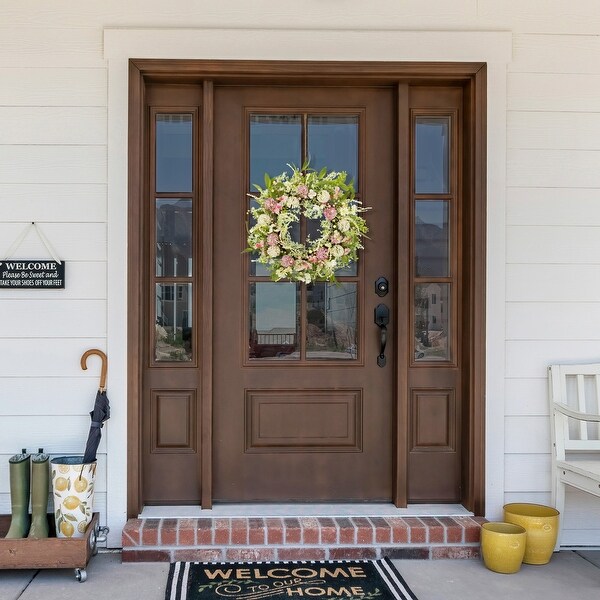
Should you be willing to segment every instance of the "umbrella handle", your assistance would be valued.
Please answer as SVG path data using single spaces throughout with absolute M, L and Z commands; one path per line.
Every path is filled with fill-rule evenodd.
M 83 354 L 80 362 L 82 370 L 87 370 L 87 360 L 89 356 L 93 355 L 97 355 L 101 358 L 102 362 L 99 391 L 102 392 L 106 391 L 107 363 L 107 355 L 102 351 L 98 349 L 90 349 Z

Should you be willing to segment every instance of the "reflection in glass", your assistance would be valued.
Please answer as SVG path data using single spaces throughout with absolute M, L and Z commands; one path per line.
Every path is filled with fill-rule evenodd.
M 446 277 L 449 273 L 449 241 L 448 218 L 448 201 L 417 201 L 415 208 L 415 271 L 417 277 Z
M 301 153 L 302 123 L 300 115 L 251 115 L 250 123 L 250 191 L 255 191 L 254 184 L 264 187 L 264 177 L 265 173 L 272 177 L 287 171 L 291 173 L 288 163 L 301 167 Z
M 193 138 L 191 114 L 157 114 L 156 119 L 156 192 L 192 192 L 192 146 Z
M 267 359 L 272 360 L 299 359 L 299 319 L 300 291 L 299 284 L 293 283 L 263 282 L 249 284 L 249 358 L 254 359 Z
M 325 166 L 330 171 L 346 171 L 348 176 L 347 181 L 354 180 L 355 189 L 358 189 L 358 115 L 329 115 L 327 116 L 308 116 L 308 156 L 310 160 L 310 166 L 318 171 Z
M 307 359 L 336 360 L 343 360 L 356 359 L 358 355 L 357 338 L 357 283 L 351 283 L 337 284 L 322 282 L 307 285 Z
M 436 118 L 424 117 L 418 117 L 416 121 L 415 192 L 420 194 L 427 193 L 449 193 L 449 117 Z
M 155 335 L 155 361 L 160 362 L 175 362 L 190 361 L 192 357 L 192 284 L 178 284 L 156 284 L 156 296 L 155 300 L 156 312 Z
M 449 329 L 450 307 L 449 299 L 450 285 L 446 283 L 431 283 L 427 284 L 420 284 L 415 286 L 415 348 L 414 355 L 416 361 L 443 361 L 450 360 L 449 337 Z
M 181 277 L 192 276 L 192 199 L 174 199 L 156 198 L 156 275 L 160 277 Z

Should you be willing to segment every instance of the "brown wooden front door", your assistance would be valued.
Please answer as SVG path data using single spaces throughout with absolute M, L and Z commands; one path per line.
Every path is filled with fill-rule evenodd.
M 374 282 L 380 275 L 392 279 L 394 267 L 395 199 L 394 93 L 393 89 L 222 87 L 215 92 L 215 136 L 214 373 L 214 501 L 273 501 L 392 500 L 393 399 L 394 395 L 394 344 L 385 348 L 389 363 L 381 369 L 376 362 L 380 349 L 380 332 L 373 320 L 375 306 L 381 302 L 394 307 L 396 287 L 383 299 L 375 295 Z M 270 281 L 267 271 L 244 254 L 247 211 L 254 182 L 263 185 L 265 170 L 272 177 L 287 169 L 286 164 L 300 165 L 309 158 L 314 169 L 347 170 L 364 204 L 373 208 L 367 214 L 370 238 L 359 263 L 338 277 L 338 284 L 320 282 L 309 284 Z
M 484 222 L 476 199 L 476 100 L 465 87 L 471 80 L 432 85 L 405 82 L 386 73 L 377 83 L 354 87 L 344 78 L 337 87 L 316 76 L 308 83 L 236 81 L 236 74 L 221 80 L 149 81 L 131 103 L 143 107 L 137 138 L 140 152 L 132 157 L 132 174 L 141 174 L 139 190 L 132 175 L 130 271 L 139 285 L 130 287 L 130 304 L 141 306 L 139 320 L 131 320 L 130 333 L 133 390 L 139 389 L 139 404 L 130 398 L 130 415 L 140 415 L 130 434 L 140 447 L 131 446 L 130 487 L 138 490 L 131 505 L 235 502 L 384 501 L 402 505 L 408 502 L 460 502 L 481 509 L 481 457 L 480 404 L 475 393 L 482 383 L 475 366 L 481 363 L 481 238 Z M 273 176 L 308 160 L 313 168 L 347 171 L 367 212 L 369 233 L 356 265 L 338 274 L 338 284 L 277 282 L 244 251 L 253 184 L 263 185 L 265 172 Z M 381 303 L 389 309 L 384 367 L 378 364 L 383 332 L 374 322 L 374 312 Z M 301 239 L 315 229 L 315 223 L 301 222 L 298 233 Z M 375 283 L 382 277 L 388 281 L 388 294 L 378 296 Z

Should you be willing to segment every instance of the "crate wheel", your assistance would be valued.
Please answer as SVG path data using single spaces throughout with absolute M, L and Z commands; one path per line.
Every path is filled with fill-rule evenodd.
M 74 571 L 75 577 L 78 582 L 82 583 L 86 581 L 87 579 L 87 574 L 86 569 L 84 569 L 76 568 Z

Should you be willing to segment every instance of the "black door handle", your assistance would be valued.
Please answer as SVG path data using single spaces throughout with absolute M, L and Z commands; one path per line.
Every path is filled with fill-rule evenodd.
M 389 323 L 389 308 L 384 304 L 380 304 L 375 308 L 374 315 L 375 324 L 380 328 L 380 351 L 377 360 L 378 367 L 384 367 L 386 363 L 385 350 L 387 342 L 387 326 Z

